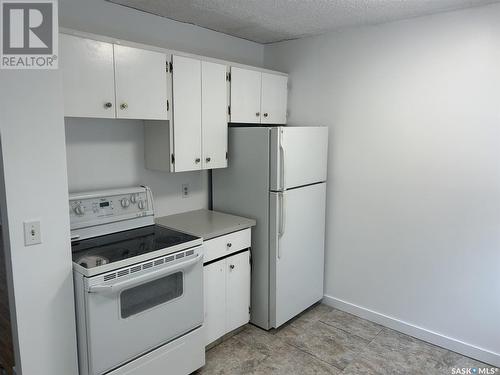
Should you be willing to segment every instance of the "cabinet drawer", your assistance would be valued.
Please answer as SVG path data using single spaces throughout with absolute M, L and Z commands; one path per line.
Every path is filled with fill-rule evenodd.
M 251 228 L 246 229 L 211 239 L 204 242 L 204 262 L 206 263 L 219 258 L 229 255 L 233 253 L 251 247 Z

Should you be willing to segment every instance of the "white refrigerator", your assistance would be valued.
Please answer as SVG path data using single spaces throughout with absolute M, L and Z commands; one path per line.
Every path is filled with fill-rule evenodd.
M 252 232 L 252 267 L 251 322 L 265 329 L 277 328 L 323 298 L 324 256 L 328 131 L 327 127 L 235 127 L 229 129 L 229 155 L 228 168 L 212 171 L 212 209 L 257 219 L 257 223 Z

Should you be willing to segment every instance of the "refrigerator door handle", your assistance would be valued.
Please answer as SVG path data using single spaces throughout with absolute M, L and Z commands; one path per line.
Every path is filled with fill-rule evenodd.
M 286 227 L 286 193 L 284 192 L 281 193 L 282 197 L 282 233 L 281 231 L 282 236 L 284 235 Z
M 279 144 L 280 154 L 280 170 L 281 174 L 280 179 L 282 190 L 285 190 L 285 185 L 286 187 L 285 180 L 285 149 L 283 145 L 283 130 L 280 130 Z
M 279 202 L 279 224 L 278 237 L 282 237 L 283 233 L 283 192 L 279 192 L 278 194 Z
M 286 215 L 285 206 L 285 194 L 284 192 L 280 192 L 279 194 L 278 192 L 279 202 L 279 213 L 280 211 L 279 218 L 278 240 L 277 248 L 278 247 L 277 251 L 278 259 L 281 259 L 281 251 L 280 240 L 283 235 L 284 235 L 285 229 L 285 219 Z

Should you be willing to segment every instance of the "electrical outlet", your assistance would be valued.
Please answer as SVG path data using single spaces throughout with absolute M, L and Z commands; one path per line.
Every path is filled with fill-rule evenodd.
M 41 226 L 40 221 L 32 221 L 28 222 L 24 222 L 24 230 L 25 246 L 29 246 L 42 243 L 41 242 Z
M 190 192 L 189 191 L 189 184 L 182 184 L 182 196 L 183 198 L 187 198 L 188 197 Z

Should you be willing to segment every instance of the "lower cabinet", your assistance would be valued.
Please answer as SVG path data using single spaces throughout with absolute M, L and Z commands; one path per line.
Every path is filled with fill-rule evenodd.
M 250 318 L 250 251 L 247 250 L 213 262 L 203 267 L 204 269 L 205 326 L 205 344 L 207 345 L 221 337 L 225 334 L 248 323 Z

